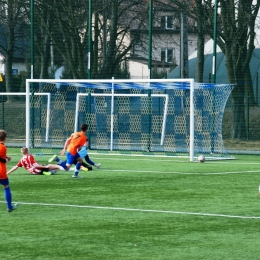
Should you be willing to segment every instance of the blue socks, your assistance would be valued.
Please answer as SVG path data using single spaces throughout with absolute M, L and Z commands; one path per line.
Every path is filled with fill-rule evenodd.
M 78 175 L 79 171 L 80 171 L 81 163 L 77 162 L 74 173 L 74 175 Z
M 64 168 L 66 171 L 67 166 L 66 163 L 60 160 L 61 161 L 57 163 Z
M 12 209 L 12 196 L 11 191 L 9 186 L 6 188 L 4 188 L 4 193 L 8 209 Z
M 59 163 L 57 164 L 61 164 L 63 162 L 58 156 L 55 160 Z
M 56 160 L 59 165 L 60 165 L 66 170 L 67 167 L 65 162 L 64 162 L 58 157 L 57 156 Z

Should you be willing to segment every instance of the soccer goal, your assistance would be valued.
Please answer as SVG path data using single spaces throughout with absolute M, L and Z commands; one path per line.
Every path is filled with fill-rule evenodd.
M 90 149 L 102 151 L 111 151 L 125 153 L 129 152 L 153 154 L 166 154 L 180 156 L 189 156 L 191 161 L 201 153 L 209 158 L 231 158 L 223 144 L 222 135 L 222 121 L 226 102 L 233 88 L 233 85 L 204 84 L 194 83 L 194 79 L 165 79 L 157 80 L 153 79 L 131 80 L 51 80 L 28 79 L 26 83 L 26 145 L 40 153 L 46 153 L 53 152 L 53 149 L 61 149 L 65 141 L 73 132 L 78 131 L 81 124 L 85 123 L 89 124 L 88 136 Z M 50 95 L 50 99 L 44 98 L 43 93 Z

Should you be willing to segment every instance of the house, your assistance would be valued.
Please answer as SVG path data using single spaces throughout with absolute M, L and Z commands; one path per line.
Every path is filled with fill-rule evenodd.
M 181 19 L 179 10 L 171 4 L 167 4 L 168 0 L 164 0 L 164 4 L 158 4 L 154 6 L 153 13 L 152 38 L 152 68 L 156 68 L 159 73 L 166 74 L 181 63 L 181 23 Z M 149 40 L 149 36 L 148 23 L 141 27 L 136 24 L 130 30 L 131 37 L 137 37 L 139 39 L 130 52 L 129 61 L 129 67 L 131 78 L 149 78 L 148 69 L 144 66 L 148 66 L 149 46 L 148 42 Z M 188 55 L 189 55 L 196 51 L 197 45 L 197 39 L 196 24 L 195 20 L 187 18 L 187 25 L 188 37 L 187 41 Z M 209 36 L 205 36 L 206 40 L 208 40 Z
M 23 58 L 15 56 L 13 60 L 12 67 L 13 75 L 17 75 L 22 71 L 27 71 L 25 60 L 25 58 Z M 0 74 L 4 75 L 5 73 L 5 57 L 0 51 Z
M 15 29 L 13 42 L 14 46 L 14 50 L 12 64 L 13 75 L 17 75 L 22 71 L 27 71 L 26 63 L 26 59 L 28 56 L 29 45 L 30 47 L 29 39 L 25 36 L 28 35 L 28 28 L 21 26 L 17 26 Z M 7 53 L 8 46 L 7 41 L 8 43 L 8 36 L 7 38 L 8 33 L 5 24 L 0 24 L 0 73 L 4 75 L 6 71 L 5 68 Z

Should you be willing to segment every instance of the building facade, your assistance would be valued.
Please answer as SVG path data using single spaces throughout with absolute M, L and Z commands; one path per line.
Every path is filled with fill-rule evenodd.
M 158 72 L 161 75 L 166 74 L 177 66 L 181 64 L 182 51 L 185 51 L 181 43 L 183 40 L 187 47 L 186 58 L 197 50 L 197 40 L 196 21 L 189 18 L 186 19 L 186 23 L 183 23 L 182 15 L 179 10 L 168 3 L 168 1 L 162 1 L 166 3 L 160 5 L 158 4 L 154 6 L 153 12 L 152 33 L 152 66 L 153 70 Z M 130 31 L 131 37 L 137 37 L 139 39 L 133 47 L 130 53 L 129 61 L 129 65 L 131 78 L 148 78 L 148 67 L 146 70 L 145 66 L 148 66 L 149 46 L 149 24 L 145 23 L 143 27 L 133 26 Z M 210 38 L 206 36 L 205 41 L 209 40 Z M 184 28 L 186 28 L 186 36 L 185 33 Z

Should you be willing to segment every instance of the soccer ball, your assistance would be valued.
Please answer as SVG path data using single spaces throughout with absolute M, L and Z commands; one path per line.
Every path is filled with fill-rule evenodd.
M 198 161 L 202 163 L 205 162 L 205 156 L 204 155 L 200 155 L 198 158 Z

